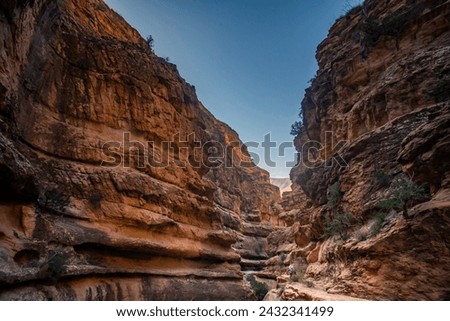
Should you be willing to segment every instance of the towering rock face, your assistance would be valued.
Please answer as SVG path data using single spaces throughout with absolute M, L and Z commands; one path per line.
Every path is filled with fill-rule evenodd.
M 100 1 L 50 0 L 20 1 L 9 0 L 0 4 L 0 192 L 0 299 L 127 299 L 230 299 L 248 299 L 254 296 L 242 280 L 240 257 L 265 258 L 264 238 L 270 231 L 269 221 L 275 221 L 279 190 L 270 184 L 268 173 L 254 166 L 235 132 L 210 114 L 197 99 L 194 88 L 182 79 L 173 65 L 153 54 L 147 43 L 119 16 Z M 258 253 L 253 253 L 252 243 L 261 247 Z
M 319 70 L 302 103 L 304 127 L 295 140 L 296 149 L 302 153 L 297 167 L 292 170 L 293 192 L 285 194 L 283 202 L 286 212 L 281 215 L 288 218 L 288 230 L 275 232 L 268 237 L 273 251 L 284 252 L 290 248 L 290 260 L 305 270 L 307 280 L 328 291 L 371 299 L 448 299 L 450 295 L 450 169 L 448 161 L 450 155 L 450 1 L 367 0 L 364 4 L 355 8 L 335 23 L 328 36 L 318 47 L 317 56 Z

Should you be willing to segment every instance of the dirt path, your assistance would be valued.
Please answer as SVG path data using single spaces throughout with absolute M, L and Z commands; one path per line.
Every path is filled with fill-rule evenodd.
M 275 300 L 296 301 L 364 301 L 364 299 L 357 298 L 345 295 L 329 293 L 321 289 L 316 288 L 312 287 L 308 287 L 302 283 L 294 282 L 296 283 L 287 283 L 283 289 L 274 289 L 269 292 L 265 299 L 269 301 Z

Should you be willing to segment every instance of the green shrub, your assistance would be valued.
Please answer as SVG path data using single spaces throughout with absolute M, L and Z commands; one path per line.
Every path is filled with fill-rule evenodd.
M 402 208 L 402 204 L 400 200 L 396 198 L 391 198 L 389 199 L 385 199 L 381 200 L 376 204 L 376 208 L 385 212 L 388 212 L 393 209 L 398 210 Z
M 349 238 L 347 231 L 351 225 L 353 218 L 351 214 L 347 213 L 339 213 L 333 217 L 335 218 L 326 218 L 324 228 L 324 235 L 329 237 L 334 235 L 339 234 L 342 239 L 345 240 Z
M 268 252 L 268 257 L 271 258 L 275 257 L 277 254 L 274 252 Z
M 400 187 L 394 194 L 394 198 L 399 200 L 402 205 L 403 211 L 403 215 L 407 218 L 408 216 L 407 209 L 415 203 L 419 203 L 424 201 L 430 197 L 430 196 L 424 185 L 419 185 L 409 180 L 405 180 Z
M 370 228 L 372 235 L 375 235 L 379 233 L 384 222 L 386 218 L 386 214 L 382 212 L 377 211 L 374 217 L 375 221 L 373 224 Z
M 154 46 L 154 37 L 153 39 L 152 35 L 148 35 L 146 38 L 146 42 L 151 52 L 153 52 Z
M 349 231 L 345 230 L 341 233 L 340 232 L 340 236 L 342 240 L 346 241 L 351 238 L 350 237 L 351 235 L 347 232 Z
M 345 13 L 345 17 L 346 16 L 361 9 L 362 9 L 362 5 L 357 1 L 355 4 L 355 1 L 351 1 L 347 0 L 345 4 L 343 9 Z
M 390 176 L 385 173 L 381 171 L 375 171 L 372 176 L 374 184 L 381 187 L 387 187 L 390 185 L 391 181 Z
M 365 42 L 369 47 L 374 45 L 379 38 L 380 37 L 380 33 L 379 29 L 380 23 L 379 21 L 372 17 L 367 17 L 360 27 L 364 34 L 364 40 Z
M 342 191 L 341 193 L 339 182 L 335 182 L 335 183 L 330 186 L 329 186 L 327 195 L 328 203 L 329 205 L 334 207 L 338 205 L 340 203 L 342 196 Z
M 372 17 L 366 17 L 360 27 L 361 31 L 363 31 L 365 43 L 370 47 L 374 45 L 378 40 L 382 36 L 398 36 L 402 32 L 403 32 L 408 25 L 408 23 L 415 19 L 422 12 L 424 8 L 424 4 L 416 4 L 402 11 L 398 11 L 380 21 Z
M 314 283 L 312 281 L 308 280 L 305 282 L 305 283 L 308 288 L 313 288 L 314 287 Z
M 398 210 L 403 209 L 403 215 L 405 218 L 409 218 L 408 213 L 408 208 L 416 203 L 419 203 L 429 198 L 430 196 L 426 189 L 424 185 L 418 185 L 410 180 L 404 180 L 400 185 L 394 192 L 392 197 L 388 199 L 381 200 L 376 204 L 376 208 L 386 213 L 393 209 Z
M 248 281 L 252 288 L 256 296 L 259 301 L 262 301 L 266 295 L 269 289 L 267 285 L 265 283 L 259 282 L 256 279 L 254 275 L 247 275 L 246 280 Z
M 298 275 L 293 275 L 292 274 L 291 279 L 293 282 L 298 282 L 299 280 L 299 279 Z
M 300 133 L 301 129 L 303 126 L 303 124 L 301 120 L 297 121 L 295 121 L 291 126 L 290 136 L 291 135 L 296 136 Z

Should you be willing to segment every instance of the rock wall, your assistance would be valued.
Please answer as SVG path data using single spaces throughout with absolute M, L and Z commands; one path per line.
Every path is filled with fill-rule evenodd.
M 291 172 L 294 192 L 285 195 L 282 203 L 285 209 L 280 217 L 288 217 L 288 230 L 276 230 L 269 237 L 273 252 L 289 254 L 289 260 L 305 272 L 304 280 L 331 293 L 339 293 L 367 299 L 411 300 L 441 300 L 450 298 L 449 266 L 450 262 L 450 170 L 447 160 L 450 156 L 450 58 L 450 1 L 445 1 L 367 0 L 364 4 L 353 9 L 335 23 L 328 36 L 318 47 L 317 54 L 319 69 L 302 102 L 303 129 L 295 139 L 296 148 L 300 152 L 299 163 Z M 396 204 L 401 199 L 405 202 Z
M 254 166 L 235 131 L 213 117 L 197 99 L 194 88 L 181 78 L 174 65 L 156 56 L 146 41 L 118 15 L 99 0 L 18 1 L 9 0 L 0 4 L 0 179 L 0 299 L 79 300 L 146 300 L 150 299 L 167 300 L 237 300 L 255 298 L 241 277 L 241 258 L 266 258 L 264 243 L 272 222 L 276 221 L 279 190 L 270 184 L 268 173 Z

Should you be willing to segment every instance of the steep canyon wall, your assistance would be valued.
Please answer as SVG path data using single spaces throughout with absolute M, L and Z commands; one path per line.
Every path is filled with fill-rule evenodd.
M 181 78 L 174 65 L 155 55 L 146 41 L 117 14 L 100 1 L 51 0 L 21 1 L 7 0 L 0 5 L 0 299 L 67 300 L 191 300 L 196 299 L 237 300 L 255 298 L 242 278 L 240 259 L 266 258 L 265 237 L 270 231 L 270 221 L 276 221 L 279 190 L 270 184 L 268 173 L 254 166 L 236 132 L 215 118 L 197 99 L 194 88 Z

